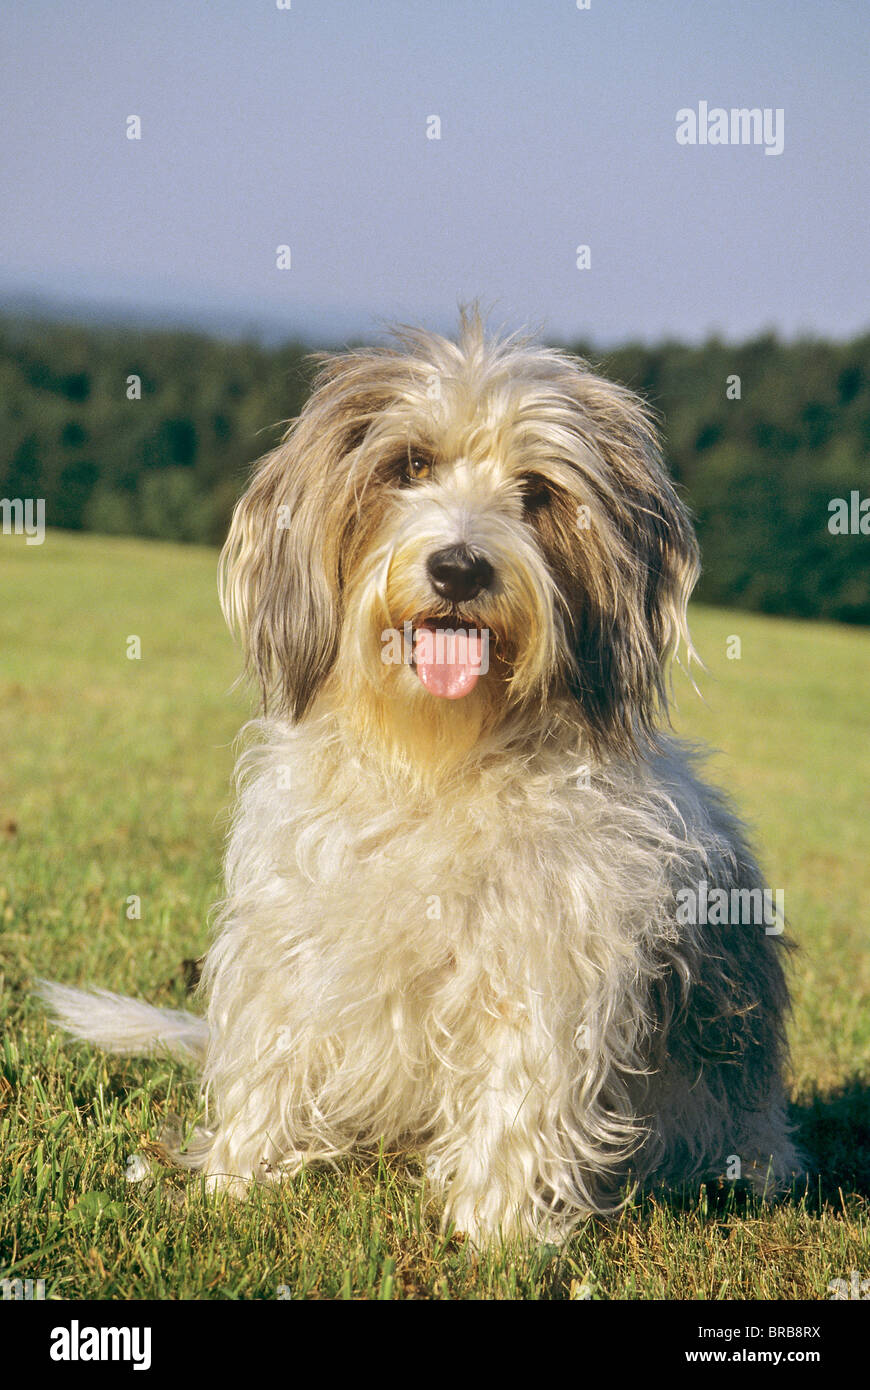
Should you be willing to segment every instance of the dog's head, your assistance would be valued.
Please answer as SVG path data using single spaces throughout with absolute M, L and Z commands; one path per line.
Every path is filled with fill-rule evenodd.
M 401 331 L 396 349 L 367 349 L 324 358 L 312 395 L 282 444 L 264 459 L 237 507 L 222 558 L 224 605 L 230 622 L 239 626 L 271 712 L 299 720 L 322 698 L 339 705 L 372 736 L 461 748 L 506 721 L 538 731 L 554 720 L 577 724 L 594 750 L 631 754 L 653 733 L 665 696 L 665 670 L 686 630 L 686 604 L 698 572 L 697 549 L 689 518 L 662 466 L 655 430 L 641 401 L 570 356 L 513 338 L 489 341 L 477 315 L 467 315 L 457 343 L 425 332 Z

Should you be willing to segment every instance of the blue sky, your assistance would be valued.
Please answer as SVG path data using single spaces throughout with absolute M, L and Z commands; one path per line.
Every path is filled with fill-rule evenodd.
M 4 114 L 0 169 L 4 207 L 0 296 L 43 296 L 75 305 L 104 304 L 200 323 L 230 320 L 276 334 L 329 338 L 370 333 L 391 317 L 449 327 L 459 300 L 480 296 L 508 326 L 530 321 L 554 337 L 609 344 L 632 338 L 747 336 L 765 328 L 845 337 L 868 327 L 868 82 L 870 7 L 853 0 L 675 0 L 593 0 L 587 12 L 570 0 L 298 0 L 280 11 L 273 0 L 104 0 L 62 4 L 25 0 L 1 18 Z M 676 112 L 699 103 L 784 109 L 784 152 L 770 157 L 759 147 L 682 147 L 675 142 Z M 275 247 L 291 246 L 292 269 L 276 270 Z M 142 140 L 125 138 L 129 114 L 142 117 Z M 591 247 L 591 270 L 577 270 L 575 247 Z M 441 120 L 441 140 L 425 138 L 430 115 Z

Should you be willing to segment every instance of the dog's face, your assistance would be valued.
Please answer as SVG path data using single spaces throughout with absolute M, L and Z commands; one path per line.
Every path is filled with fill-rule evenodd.
M 654 430 L 639 400 L 566 355 L 514 341 L 488 342 L 477 318 L 468 318 L 457 344 L 424 332 L 401 334 L 399 350 L 360 350 L 326 359 L 312 396 L 280 447 L 264 459 L 236 511 L 222 559 L 226 612 L 244 633 L 248 654 L 271 712 L 300 720 L 318 700 L 331 700 L 369 737 L 414 760 L 459 753 L 500 725 L 537 734 L 556 723 L 575 725 L 593 749 L 631 754 L 654 729 L 667 661 L 686 632 L 684 611 L 699 568 L 691 524 L 661 464 Z

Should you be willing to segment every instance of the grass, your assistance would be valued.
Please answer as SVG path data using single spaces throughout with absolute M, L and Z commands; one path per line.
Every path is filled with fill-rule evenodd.
M 217 894 L 234 736 L 248 709 L 242 693 L 231 690 L 239 660 L 218 612 L 211 550 L 50 532 L 41 548 L 7 537 L 0 540 L 0 1012 L 0 1275 L 46 1280 L 46 1296 L 97 1298 L 490 1298 L 825 1299 L 830 1281 L 868 1270 L 867 1223 L 870 1186 L 870 960 L 866 947 L 870 892 L 866 821 L 870 639 L 861 631 L 698 608 L 692 630 L 708 668 L 700 701 L 678 674 L 679 730 L 717 746 L 711 774 L 731 792 L 753 825 L 771 883 L 781 888 L 801 951 L 794 962 L 793 1114 L 819 1170 L 811 1191 L 766 1209 L 729 1190 L 634 1203 L 613 1223 L 588 1222 L 565 1249 L 502 1250 L 475 1260 L 460 1241 L 442 1238 L 412 1161 L 384 1155 L 305 1175 L 240 1205 L 207 1203 L 196 1180 L 160 1164 L 159 1133 L 170 1114 L 192 1120 L 197 1104 L 195 1074 L 177 1064 L 111 1058 L 58 1041 L 29 994 L 34 976 L 97 983 L 176 1007 L 186 1000 L 186 961 L 206 945 L 208 909 Z M 124 1180 L 127 1157 L 150 1157 L 152 1177 L 139 1185 Z M 741 659 L 727 659 L 727 638 L 741 638 Z M 141 639 L 141 660 L 127 659 L 127 640 Z M 132 896 L 140 900 L 140 917 L 127 917 Z

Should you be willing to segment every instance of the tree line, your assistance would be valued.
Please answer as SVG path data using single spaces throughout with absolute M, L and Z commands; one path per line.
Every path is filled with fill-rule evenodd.
M 605 373 L 642 394 L 661 418 L 668 461 L 697 522 L 704 569 L 697 596 L 709 602 L 779 614 L 867 624 L 870 618 L 870 334 L 844 343 L 809 339 L 786 344 L 766 334 L 737 346 L 712 339 L 700 346 L 631 344 L 603 354 L 584 342 L 568 345 Z M 307 346 L 294 341 L 274 348 L 177 331 L 144 331 L 0 317 L 0 498 L 44 498 L 48 526 L 213 544 L 222 541 L 231 511 L 254 459 L 273 445 L 307 398 L 312 372 Z

